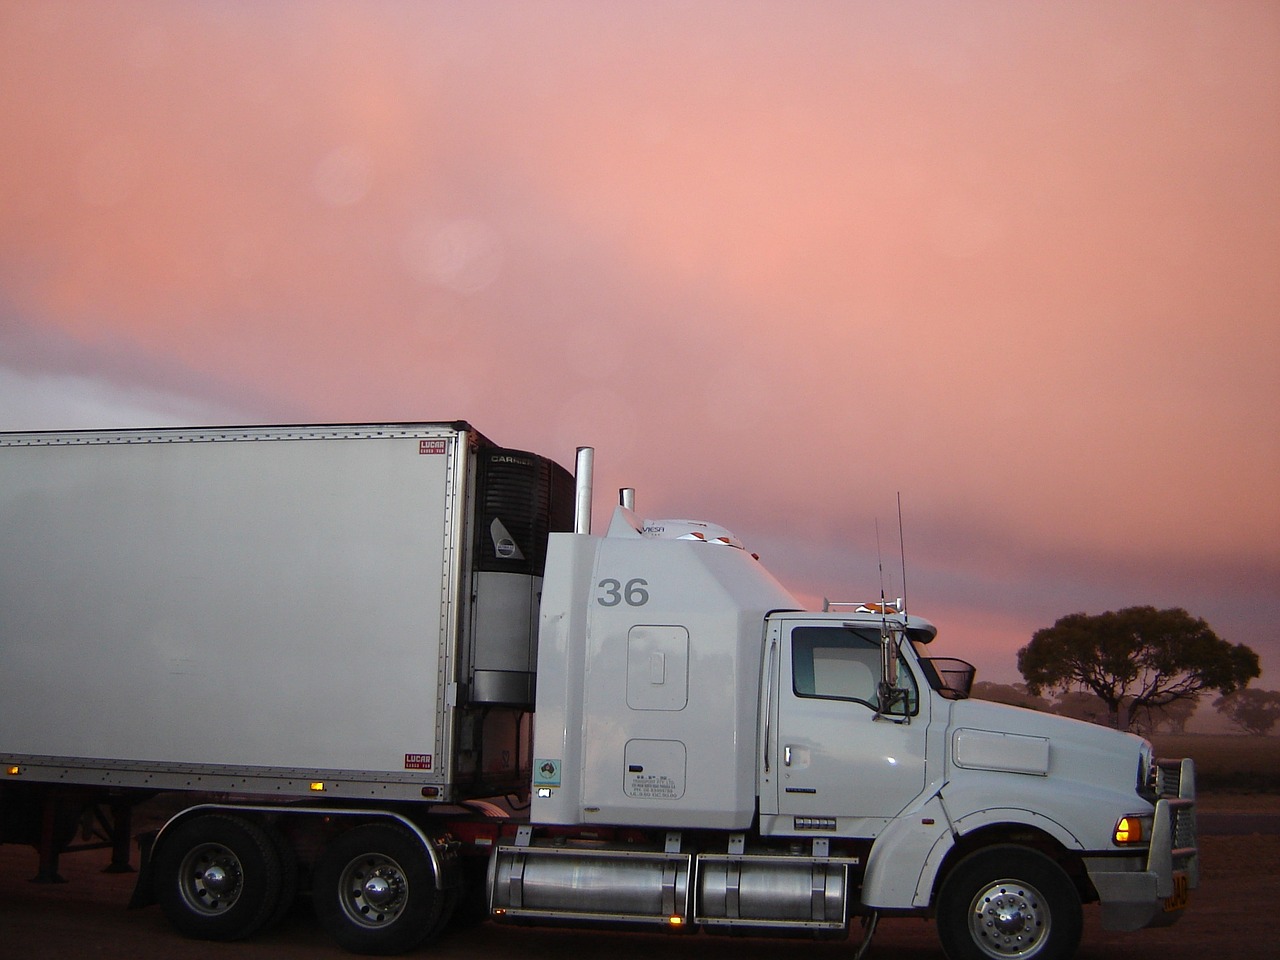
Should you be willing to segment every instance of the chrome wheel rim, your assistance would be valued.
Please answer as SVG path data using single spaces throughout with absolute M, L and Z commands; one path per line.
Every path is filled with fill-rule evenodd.
M 179 875 L 181 879 L 180 889 L 183 900 L 193 912 L 207 916 L 223 915 L 236 904 L 243 890 L 243 867 L 235 852 L 222 844 L 206 843 L 192 848 L 183 859 Z
M 403 912 L 408 902 L 409 886 L 405 871 L 394 859 L 381 854 L 366 854 L 351 860 L 342 872 L 340 879 L 340 897 L 343 911 L 353 923 L 370 928 L 380 928 L 394 923 Z
M 1051 925 L 1051 915 L 1044 897 L 1035 887 L 1023 881 L 1012 879 L 1002 879 L 989 884 L 974 897 L 969 910 L 969 929 L 974 943 L 986 956 L 999 960 L 1025 960 L 1038 954 L 1048 941 Z

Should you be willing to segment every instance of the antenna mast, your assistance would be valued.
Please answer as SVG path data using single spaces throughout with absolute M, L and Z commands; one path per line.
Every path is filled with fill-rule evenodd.
M 881 549 L 878 519 L 877 517 L 875 521 L 875 526 L 877 553 L 877 564 L 878 568 L 881 608 L 881 613 L 884 615 L 885 593 L 883 567 Z
M 898 521 L 899 529 L 900 549 L 902 568 L 902 607 L 901 612 L 905 619 L 907 612 L 907 584 L 905 554 L 905 543 L 903 535 L 903 524 L 901 498 L 900 490 L 897 494 Z
M 875 719 L 886 719 L 896 723 L 909 723 L 909 717 L 904 714 L 901 720 L 891 716 L 894 706 L 905 699 L 906 691 L 898 688 L 898 640 L 895 633 L 898 628 L 890 628 L 887 603 L 885 595 L 883 568 L 877 517 L 876 523 L 877 561 L 880 578 L 880 598 L 879 611 L 881 619 L 881 679 L 878 687 L 879 693 Z M 905 614 L 902 622 L 905 628 Z

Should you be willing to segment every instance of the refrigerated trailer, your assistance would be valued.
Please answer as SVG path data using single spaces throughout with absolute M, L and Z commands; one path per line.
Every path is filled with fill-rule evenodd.
M 1081 903 L 1100 902 L 1104 926 L 1126 930 L 1175 921 L 1199 881 L 1192 763 L 1157 760 L 1139 737 L 967 698 L 971 666 L 926 654 L 937 629 L 892 602 L 839 604 L 808 612 L 729 531 L 703 521 L 646 519 L 619 505 L 602 536 L 590 533 L 590 451 L 580 450 L 574 476 L 547 457 L 495 445 L 465 422 L 0 434 L 0 839 L 36 845 L 46 880 L 91 810 L 119 868 L 130 860 L 131 810 L 160 796 L 173 816 L 145 836 L 135 905 L 155 901 L 190 936 L 231 940 L 255 934 L 308 890 L 321 924 L 350 951 L 399 953 L 436 937 L 458 913 L 504 921 L 833 936 L 861 926 L 866 944 L 880 916 L 934 916 L 949 957 L 1070 956 L 1081 933 Z

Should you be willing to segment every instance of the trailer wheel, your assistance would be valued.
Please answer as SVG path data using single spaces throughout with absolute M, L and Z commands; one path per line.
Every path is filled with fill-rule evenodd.
M 317 919 L 339 945 L 350 952 L 369 955 L 391 955 L 411 950 L 437 932 L 444 904 L 443 892 L 437 889 L 433 865 L 419 840 L 401 827 L 385 824 L 368 824 L 351 829 L 332 840 L 315 869 L 313 899 Z
M 154 862 L 156 897 L 170 923 L 185 936 L 198 939 L 226 941 L 246 938 L 258 930 L 273 915 L 280 896 L 281 866 L 275 846 L 263 829 L 248 820 L 224 815 L 203 815 L 179 824 L 171 835 L 163 838 Z
M 1079 894 L 1067 874 L 1047 856 L 1025 847 L 1005 845 L 980 850 L 960 862 L 944 882 L 937 901 L 937 926 L 942 945 L 950 960 L 1064 960 L 1074 955 L 1082 932 L 1082 914 Z

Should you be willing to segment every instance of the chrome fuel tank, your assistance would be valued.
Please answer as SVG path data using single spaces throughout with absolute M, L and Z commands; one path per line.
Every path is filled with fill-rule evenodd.
M 499 846 L 494 852 L 489 866 L 490 914 L 499 919 L 537 918 L 661 923 L 665 925 L 683 922 L 690 912 L 690 878 L 693 856 L 688 854 L 570 847 Z

